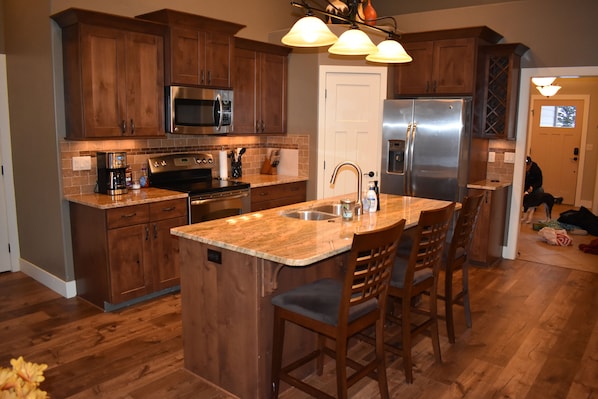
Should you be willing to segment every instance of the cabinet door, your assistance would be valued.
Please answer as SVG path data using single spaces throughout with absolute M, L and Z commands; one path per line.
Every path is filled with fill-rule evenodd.
M 126 67 L 127 111 L 127 130 L 126 135 L 141 136 L 164 135 L 164 74 L 163 39 L 157 36 L 132 32 L 127 34 L 126 49 L 127 62 Z
M 395 96 L 430 94 L 432 89 L 432 73 L 433 45 L 432 41 L 405 43 L 403 45 L 408 54 L 414 59 L 409 63 L 397 65 L 395 67 L 394 92 Z
M 205 69 L 204 76 L 205 81 L 202 83 L 208 86 L 223 87 L 230 87 L 231 83 L 230 74 L 232 45 L 231 44 L 232 39 L 231 35 L 214 32 L 207 32 L 204 34 L 205 42 L 205 64 L 203 68 Z
M 90 138 L 109 137 L 121 137 L 123 124 L 126 110 L 125 73 L 126 50 L 125 45 L 125 33 L 119 30 L 93 26 L 81 25 L 81 64 L 82 84 L 83 120 L 84 132 L 73 132 L 74 135 Z
M 150 233 L 148 224 L 142 224 L 108 230 L 109 271 L 110 287 L 111 292 L 110 299 L 110 303 L 119 303 L 145 295 L 152 291 L 151 271 L 149 263 L 149 259 L 146 259 L 149 246 Z
M 232 71 L 234 91 L 234 133 L 256 133 L 256 124 L 257 118 L 256 114 L 257 76 L 257 54 L 255 51 L 243 49 L 235 49 L 235 60 Z
M 199 65 L 200 49 L 200 37 L 198 31 L 173 28 L 171 30 L 171 54 L 169 62 L 171 71 L 170 78 L 171 84 L 178 84 L 183 85 L 187 84 L 196 85 L 200 84 L 200 69 Z
M 261 115 L 260 122 L 260 133 L 286 133 L 286 99 L 287 81 L 286 77 L 287 65 L 287 57 L 273 54 L 263 53 L 260 56 L 260 88 L 259 92 L 260 110 L 259 115 Z
M 432 88 L 432 93 L 443 94 L 472 94 L 474 89 L 476 57 L 475 56 L 475 39 L 466 38 L 464 39 L 456 39 L 438 40 L 434 42 L 433 69 L 432 73 L 433 77 Z
M 150 225 L 152 240 L 152 258 L 155 283 L 154 290 L 158 291 L 164 289 L 180 284 L 180 271 L 178 261 L 178 238 L 171 235 L 169 229 L 187 224 L 187 216 L 153 222 Z

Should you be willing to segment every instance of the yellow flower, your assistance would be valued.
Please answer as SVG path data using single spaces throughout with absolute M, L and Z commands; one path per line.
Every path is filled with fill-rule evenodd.
M 22 356 L 17 359 L 12 359 L 11 364 L 13 368 L 22 379 L 28 382 L 35 384 L 35 386 L 44 381 L 43 371 L 49 367 L 45 364 L 37 364 L 25 361 Z
M 47 368 L 47 364 L 38 364 L 27 362 L 21 357 L 11 360 L 12 370 L 5 368 L 0 368 L 0 399 L 48 399 L 47 392 L 38 389 L 39 384 L 44 380 L 43 371 Z

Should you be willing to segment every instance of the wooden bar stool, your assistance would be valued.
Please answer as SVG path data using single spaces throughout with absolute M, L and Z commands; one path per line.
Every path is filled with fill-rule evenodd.
M 412 363 L 411 351 L 413 338 L 418 334 L 429 330 L 431 335 L 435 357 L 437 361 L 441 361 L 438 327 L 436 298 L 439 272 L 444 245 L 454 209 L 456 203 L 452 203 L 442 208 L 421 212 L 417 226 L 412 237 L 411 247 L 408 258 L 397 256 L 393 269 L 389 290 L 390 299 L 400 303 L 401 314 L 390 313 L 386 319 L 401 325 L 401 341 L 398 345 L 394 345 L 389 342 L 386 348 L 391 351 L 402 356 L 407 384 L 413 382 Z M 422 320 L 416 320 L 412 318 L 412 313 L 423 316 Z M 422 294 L 429 294 L 429 302 L 421 299 Z
M 348 259 L 347 271 L 344 280 L 324 279 L 301 286 L 271 298 L 274 309 L 274 319 L 271 380 L 272 384 L 272 398 L 278 398 L 280 379 L 317 398 L 334 398 L 332 396 L 290 374 L 293 370 L 313 360 L 317 360 L 317 375 L 323 375 L 323 354 L 333 357 L 336 361 L 337 398 L 348 399 L 348 388 L 365 376 L 377 377 L 381 398 L 389 398 L 386 373 L 384 346 L 384 319 L 389 283 L 397 246 L 405 224 L 404 219 L 388 227 L 372 231 L 354 234 L 351 250 Z M 282 367 L 282 360 L 285 326 L 287 321 L 318 333 L 318 348 L 305 356 Z M 364 365 L 347 357 L 349 338 L 375 324 L 376 338 L 375 353 L 371 361 Z M 334 350 L 325 346 L 327 337 L 335 341 Z M 350 376 L 347 372 L 347 366 L 355 370 Z
M 483 194 L 478 195 L 466 196 L 463 200 L 462 206 L 458 216 L 450 243 L 445 251 L 445 255 L 443 260 L 443 264 L 445 271 L 445 288 L 444 295 L 438 295 L 438 299 L 445 300 L 445 319 L 448 338 L 450 343 L 455 343 L 453 305 L 460 305 L 464 307 L 467 328 L 471 328 L 472 324 L 470 302 L 468 279 L 468 265 L 467 258 L 472 236 L 479 211 L 482 202 Z M 453 283 L 454 275 L 461 269 L 462 279 L 462 285 L 458 293 L 453 293 Z

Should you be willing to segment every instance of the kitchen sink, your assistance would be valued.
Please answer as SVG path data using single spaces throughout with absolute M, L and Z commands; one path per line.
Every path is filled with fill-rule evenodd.
M 303 220 L 328 220 L 336 218 L 341 215 L 341 203 L 333 203 L 331 204 L 323 204 L 311 207 L 295 210 L 290 210 L 282 213 L 283 216 Z
M 325 204 L 313 207 L 308 210 L 325 213 L 332 214 L 338 216 L 342 215 L 341 214 L 341 204 L 339 203 L 335 203 L 331 204 Z
M 313 220 L 311 221 L 328 220 L 333 219 L 339 217 L 339 215 L 308 209 L 309 210 L 298 210 L 290 211 L 282 213 L 283 216 L 302 220 Z

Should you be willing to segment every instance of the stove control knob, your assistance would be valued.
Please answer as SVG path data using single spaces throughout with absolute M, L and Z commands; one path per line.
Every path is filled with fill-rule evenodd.
M 161 161 L 161 166 L 167 166 L 167 162 L 164 160 Z
M 211 164 L 212 162 L 213 164 L 213 159 L 212 158 L 208 158 L 207 161 L 207 162 Z
M 159 167 L 159 162 L 157 161 L 156 160 L 153 164 L 154 167 L 157 168 Z

